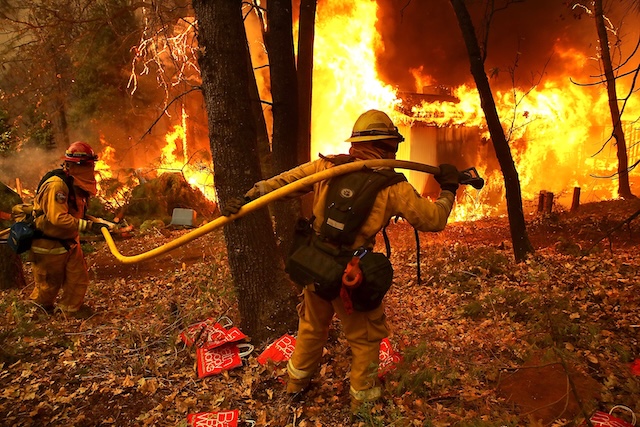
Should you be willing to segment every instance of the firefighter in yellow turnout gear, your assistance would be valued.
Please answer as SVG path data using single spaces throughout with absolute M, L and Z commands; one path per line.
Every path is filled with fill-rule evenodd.
M 96 195 L 97 187 L 94 168 L 97 157 L 92 148 L 86 142 L 78 141 L 71 144 L 65 153 L 63 167 L 46 175 L 34 199 L 35 225 L 45 236 L 34 239 L 30 250 L 35 286 L 30 298 L 49 312 L 53 312 L 54 305 L 63 312 L 77 317 L 87 317 L 92 310 L 83 303 L 89 283 L 89 277 L 79 238 L 79 232 L 87 230 L 95 231 L 104 225 L 85 218 L 89 198 Z M 61 291 L 60 299 L 56 300 Z
M 354 413 L 362 402 L 373 401 L 381 397 L 381 389 L 378 380 L 379 351 L 381 340 L 389 334 L 383 304 L 369 311 L 353 311 L 345 309 L 344 301 L 339 297 L 328 301 L 315 292 L 314 286 L 310 284 L 303 289 L 303 301 L 298 307 L 299 321 L 298 334 L 295 349 L 287 367 L 289 378 L 287 386 L 287 393 L 295 394 L 305 390 L 319 365 L 334 314 L 340 319 L 342 329 L 351 348 L 352 358 L 350 377 L 350 394 Z M 377 195 L 371 211 L 358 232 L 351 249 L 362 248 L 373 250 L 376 235 L 394 215 L 402 217 L 420 231 L 439 231 L 444 229 L 453 206 L 459 178 L 457 169 L 450 165 L 440 165 L 441 174 L 435 177 L 442 187 L 440 197 L 434 202 L 420 196 L 410 183 L 403 181 L 382 189 Z M 357 160 L 386 159 L 395 159 L 398 146 L 404 139 L 387 115 L 379 110 L 369 110 L 360 116 L 355 123 L 351 137 L 346 141 L 351 142 L 349 154 Z M 237 212 L 243 204 L 297 180 L 334 166 L 330 159 L 321 158 L 300 166 L 267 180 L 259 182 L 241 198 L 229 200 L 222 212 L 224 216 Z M 305 190 L 314 192 L 313 211 L 314 219 L 313 228 L 318 235 L 323 222 L 329 182 L 322 181 Z

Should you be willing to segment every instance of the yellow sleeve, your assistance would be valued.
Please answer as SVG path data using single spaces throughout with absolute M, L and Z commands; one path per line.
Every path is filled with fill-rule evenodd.
M 391 187 L 389 194 L 389 205 L 392 211 L 391 216 L 400 216 L 407 220 L 411 225 L 420 231 L 440 231 L 444 229 L 454 204 L 455 194 L 449 191 L 442 191 L 438 199 L 434 202 L 419 195 L 412 185 L 407 182 L 401 182 Z
M 257 182 L 244 196 L 252 200 L 300 179 L 320 171 L 326 168 L 325 164 L 329 162 L 319 159 L 298 166 L 288 171 L 282 173 L 269 179 Z M 287 196 L 287 198 L 294 198 L 305 194 L 313 190 L 313 185 L 309 185 L 308 187 Z
M 33 208 L 43 213 L 43 215 L 38 215 L 36 222 L 37 227 L 43 231 L 47 236 L 63 239 L 73 239 L 77 236 L 79 231 L 83 231 L 87 226 L 87 221 L 73 216 L 69 211 L 69 190 L 66 184 L 60 179 L 56 177 L 44 183 L 38 194 Z

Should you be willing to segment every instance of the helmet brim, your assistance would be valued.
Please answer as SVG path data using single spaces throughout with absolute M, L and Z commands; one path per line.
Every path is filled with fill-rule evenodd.
M 391 143 L 395 143 L 398 144 L 404 140 L 404 138 L 398 137 L 392 137 L 388 135 L 369 135 L 365 136 L 359 136 L 351 137 L 345 140 L 347 142 L 363 142 L 372 141 L 387 140 Z
M 363 136 L 351 137 L 347 139 L 346 138 L 346 142 L 362 142 L 371 141 L 375 140 L 388 139 L 388 136 L 376 136 L 370 135 L 372 136 Z

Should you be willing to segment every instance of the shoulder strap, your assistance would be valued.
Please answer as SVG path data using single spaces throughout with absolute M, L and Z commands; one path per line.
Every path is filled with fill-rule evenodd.
M 332 178 L 328 185 L 325 210 L 325 220 L 321 226 L 320 233 L 322 237 L 335 243 L 347 246 L 352 245 L 362 224 L 370 213 L 377 195 L 380 190 L 396 183 L 407 180 L 404 175 L 391 170 L 374 170 L 366 168 L 365 169 Z
M 57 176 L 67 183 L 66 182 L 65 178 L 66 174 L 63 170 L 64 169 L 55 169 L 46 173 L 41 179 L 36 189 L 37 194 L 40 190 L 43 184 L 49 179 L 54 176 Z
M 69 190 L 69 194 L 68 198 L 69 202 L 75 204 L 75 200 L 76 196 L 73 184 L 74 178 L 66 173 L 63 169 L 59 168 L 60 169 L 55 169 L 48 172 L 44 175 L 37 186 L 36 193 L 38 193 L 45 182 L 52 177 L 56 176 L 63 180 L 67 186 Z

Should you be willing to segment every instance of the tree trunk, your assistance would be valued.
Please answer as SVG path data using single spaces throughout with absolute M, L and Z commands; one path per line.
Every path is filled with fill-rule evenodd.
M 292 13 L 291 0 L 268 0 L 267 25 L 268 30 L 265 34 L 265 42 L 269 59 L 273 105 L 273 124 L 272 157 L 274 175 L 296 167 L 298 161 L 297 150 L 298 126 L 298 97 L 292 27 Z M 294 200 L 277 202 L 273 204 L 276 224 L 276 233 L 282 253 L 288 254 L 293 238 L 293 233 L 296 220 L 300 215 L 300 202 L 298 198 Z
M 312 105 L 312 84 L 313 62 L 313 50 L 315 27 L 315 20 L 317 0 L 301 0 L 299 19 L 298 51 L 297 64 L 298 98 L 298 124 L 298 163 L 304 163 L 310 161 L 311 129 Z
M 506 201 L 514 253 L 516 262 L 522 262 L 533 249 L 527 234 L 522 204 L 521 192 L 518 174 L 497 111 L 485 70 L 482 56 L 472 21 L 463 0 L 450 0 L 456 15 L 470 59 L 470 68 L 478 90 L 483 110 L 497 157 L 505 180 Z
M 626 199 L 635 197 L 632 193 L 630 188 L 628 168 L 628 159 L 624 132 L 622 127 L 621 116 L 619 109 L 616 86 L 616 81 L 612 65 L 611 60 L 607 31 L 604 19 L 603 0 L 595 0 L 594 4 L 595 8 L 594 12 L 596 25 L 601 51 L 601 61 L 605 76 L 605 83 L 607 90 L 609 105 L 613 128 L 613 137 L 616 141 L 616 145 L 618 162 L 618 176 L 619 180 L 618 189 L 619 196 Z
M 241 0 L 195 0 L 193 4 L 198 24 L 198 40 L 201 52 L 199 63 L 202 74 L 202 86 L 207 110 L 210 141 L 214 162 L 216 190 L 222 205 L 229 199 L 243 193 L 261 178 L 257 149 L 255 120 L 252 114 L 249 95 L 249 71 L 246 52 L 246 37 L 242 19 Z M 274 255 L 277 251 L 270 218 L 265 208 L 224 227 L 229 262 L 235 285 L 241 318 L 240 326 L 257 344 L 295 328 L 295 294 L 283 272 L 281 258 Z
M 58 77 L 65 74 L 61 70 L 65 68 L 60 65 L 61 59 L 54 51 L 52 55 L 54 64 L 54 81 L 55 86 L 53 99 L 54 113 L 55 120 L 53 121 L 54 125 L 54 131 L 56 135 L 53 141 L 55 145 L 65 148 L 69 146 L 70 142 L 68 124 L 66 114 L 65 99 L 65 95 L 67 92 L 63 86 L 63 78 Z M 51 51 L 55 50 L 52 46 Z
M 0 289 L 21 288 L 25 287 L 26 283 L 23 270 L 23 266 L 21 257 L 11 250 L 4 242 L 0 244 Z M 20 195 L 3 183 L 0 182 L 0 211 L 2 214 L 0 217 L 0 239 L 5 240 L 8 236 L 8 229 L 13 222 L 10 215 L 13 206 L 22 203 Z
M 21 257 L 11 250 L 7 244 L 0 244 L 0 289 L 4 290 L 13 288 L 18 289 L 24 288 L 26 284 Z
M 299 26 L 297 65 L 298 97 L 298 163 L 302 164 L 311 160 L 311 128 L 312 106 L 312 84 L 315 23 L 317 0 L 301 0 L 299 16 Z M 301 207 L 302 215 L 309 218 L 312 214 L 313 199 L 309 196 L 301 197 Z
M 260 166 L 263 179 L 273 176 L 271 148 L 265 117 L 263 112 L 263 108 L 256 79 L 251 61 L 251 56 L 249 46 L 247 43 L 246 50 L 249 78 L 249 91 L 252 110 L 256 124 L 257 140 L 257 146 Z

